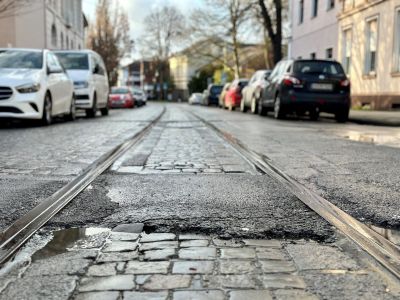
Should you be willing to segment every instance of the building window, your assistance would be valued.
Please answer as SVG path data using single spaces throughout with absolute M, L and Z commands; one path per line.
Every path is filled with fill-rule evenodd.
M 328 11 L 334 8 L 335 6 L 335 0 L 327 0 L 327 9 Z
M 344 29 L 343 32 L 342 41 L 343 39 L 342 46 L 342 64 L 346 73 L 348 74 L 350 73 L 351 61 L 352 38 L 352 33 L 351 29 Z
M 316 59 L 316 53 L 314 52 L 310 54 L 310 58 L 312 59 Z
M 66 47 L 64 48 L 69 49 L 69 39 L 67 35 L 66 38 Z
M 64 49 L 64 37 L 63 32 L 61 32 L 60 37 L 60 45 L 61 49 Z
M 332 59 L 333 57 L 333 48 L 327 48 L 326 51 L 326 58 L 328 59 Z
M 57 31 L 55 25 L 53 24 L 51 28 L 51 42 L 54 47 L 57 47 Z
M 318 11 L 318 0 L 313 0 L 312 5 L 312 15 L 313 19 L 315 17 L 317 17 Z
M 378 40 L 377 42 L 378 34 L 378 18 L 373 18 L 375 19 L 371 19 L 367 20 L 366 27 L 366 43 L 365 47 L 366 51 L 365 60 L 365 73 L 368 74 L 375 73 L 376 69 L 377 50 L 377 46 Z
M 394 48 L 394 72 L 400 72 L 400 8 L 398 8 L 396 12 L 395 29 Z
M 299 24 L 303 23 L 304 17 L 304 0 L 300 0 L 299 3 Z

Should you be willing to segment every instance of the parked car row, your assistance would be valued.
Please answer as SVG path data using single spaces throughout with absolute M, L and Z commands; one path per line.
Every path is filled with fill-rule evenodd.
M 87 117 L 94 117 L 98 108 L 104 116 L 108 114 L 108 82 L 107 73 L 102 58 L 96 53 L 92 51 L 63 51 L 55 52 L 48 50 L 0 48 L 0 118 L 23 119 L 37 120 L 43 125 L 51 124 L 55 116 L 62 116 L 69 120 L 74 120 L 76 116 L 76 109 L 85 109 Z
M 140 107 L 141 106 L 146 105 L 147 99 L 145 92 L 137 88 L 129 87 L 112 87 L 109 98 L 109 104 L 110 108 L 133 108 L 136 106 Z
M 276 119 L 283 119 L 289 114 L 294 113 L 301 116 L 307 114 L 313 120 L 317 120 L 321 112 L 334 114 L 337 122 L 346 122 L 348 119 L 351 101 L 350 92 L 350 83 L 340 63 L 332 60 L 323 60 L 289 59 L 280 61 L 272 71 L 262 70 L 255 72 L 251 79 L 237 79 L 232 82 L 220 87 L 218 107 L 234 110 L 239 107 L 244 114 L 249 109 L 254 114 L 265 115 L 271 110 Z M 210 85 L 205 101 L 203 96 L 202 104 L 208 105 L 213 104 L 216 93 L 210 96 L 212 88 L 216 85 Z M 192 99 L 190 103 L 196 103 Z

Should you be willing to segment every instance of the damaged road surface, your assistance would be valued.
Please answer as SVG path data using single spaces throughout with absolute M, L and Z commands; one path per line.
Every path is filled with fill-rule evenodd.
M 399 280 L 380 266 L 355 244 L 291 193 L 289 189 L 254 166 L 250 160 L 189 111 L 194 112 L 241 140 L 248 147 L 273 159 L 285 172 L 361 221 L 368 220 L 368 225 L 375 225 L 395 243 L 400 242 L 398 232 L 392 229 L 399 228 L 398 211 L 380 210 L 376 192 L 371 188 L 370 172 L 359 173 L 364 154 L 357 155 L 352 165 L 348 160 L 361 148 L 373 154 L 376 161 L 385 161 L 385 157 L 393 154 L 393 148 L 379 146 L 383 157 L 378 158 L 375 145 L 355 143 L 339 137 L 332 126 L 349 126 L 321 122 L 315 123 L 292 120 L 283 122 L 215 109 L 173 104 L 168 104 L 164 115 L 141 141 L 118 158 L 108 170 L 98 177 L 81 193 L 29 240 L 19 253 L 0 270 L 0 299 L 245 299 L 395 299 L 399 297 Z M 51 173 L 40 175 L 34 166 L 39 165 L 42 173 L 46 160 L 33 161 L 30 172 L 24 172 L 24 162 L 14 157 L 13 164 L 0 173 L 0 189 L 4 196 L 0 205 L 2 212 L 1 225 L 3 229 L 39 202 L 82 171 L 99 156 L 139 131 L 162 111 L 163 105 L 150 103 L 145 109 L 113 112 L 110 118 L 79 121 L 76 126 L 103 126 L 102 137 L 90 139 L 89 132 L 76 147 L 66 141 L 53 156 Z M 363 197 L 374 196 L 364 203 L 360 197 L 353 197 L 349 186 L 357 181 Z M 398 186 L 380 186 L 387 199 L 398 196 Z M 386 162 L 387 170 L 375 168 L 376 180 L 373 187 L 393 168 Z M 0 132 L 11 140 L 16 128 L 4 128 Z M 57 124 L 54 130 L 77 130 L 68 124 Z M 312 141 L 312 147 L 298 141 L 301 134 Z M 38 129 L 22 128 L 23 133 L 44 134 Z M 51 150 L 55 145 L 49 140 L 49 145 L 31 151 Z M 54 174 L 60 167 L 65 167 L 65 174 Z M 345 161 L 335 162 L 332 157 L 341 157 Z M 389 203 L 391 209 L 396 209 L 398 203 Z M 343 155 L 343 149 L 350 149 L 351 153 Z M 25 145 L 19 139 L 15 147 Z M 80 159 L 81 165 L 73 171 Z M 6 154 L 11 158 L 12 150 Z

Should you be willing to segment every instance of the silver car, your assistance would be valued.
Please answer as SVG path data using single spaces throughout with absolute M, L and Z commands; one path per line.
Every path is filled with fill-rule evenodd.
M 250 80 L 248 85 L 243 89 L 242 94 L 242 99 L 240 105 L 240 111 L 245 112 L 250 108 L 252 113 L 255 114 L 257 113 L 258 103 L 261 98 L 263 89 L 264 89 L 267 83 L 267 80 L 271 73 L 271 70 L 260 70 L 255 72 Z

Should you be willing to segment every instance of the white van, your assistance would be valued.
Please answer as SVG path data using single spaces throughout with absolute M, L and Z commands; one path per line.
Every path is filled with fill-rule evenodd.
M 100 55 L 93 51 L 89 50 L 77 51 L 72 50 L 70 51 L 64 50 L 62 51 L 54 51 L 70 77 L 73 81 L 74 85 L 76 100 L 76 109 L 85 109 L 87 117 L 95 118 L 98 108 L 103 116 L 108 115 L 109 108 L 108 104 L 109 86 L 106 67 Z

